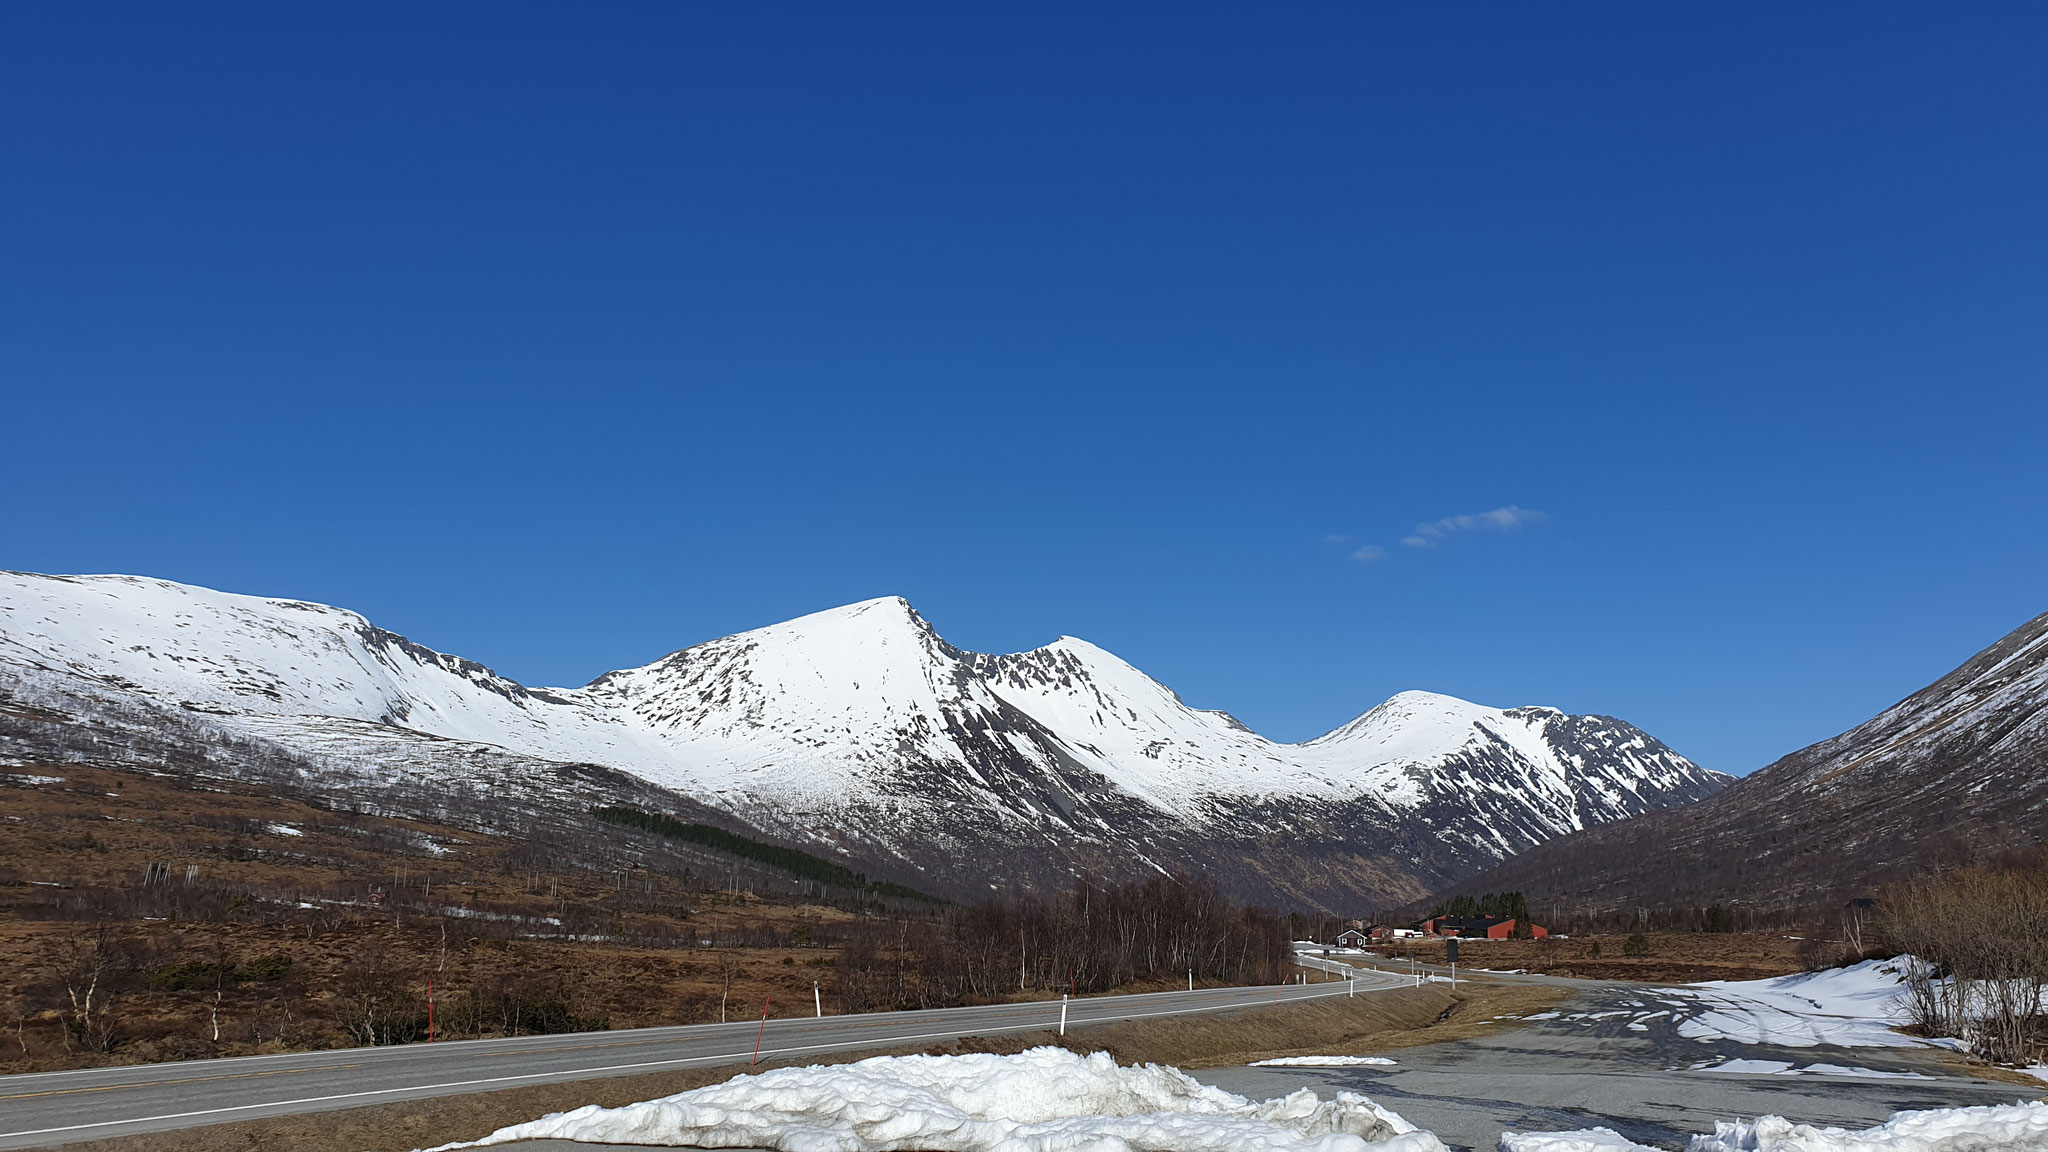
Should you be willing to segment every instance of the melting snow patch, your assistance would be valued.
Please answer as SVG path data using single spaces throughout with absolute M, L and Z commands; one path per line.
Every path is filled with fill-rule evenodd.
M 1898 1112 L 1882 1125 L 1854 1132 L 1838 1128 L 1798 1124 L 1779 1116 L 1765 1116 L 1752 1121 L 1718 1122 L 1714 1134 L 1692 1136 L 1686 1152 L 2037 1152 L 2048 1145 L 2048 1101 L 2012 1105 Z M 1503 1133 L 1498 1152 L 1656 1152 L 1603 1127 L 1565 1132 Z
M 271 822 L 266 825 L 267 830 L 273 834 L 298 837 L 304 835 L 303 830 L 290 824 L 279 822 Z
M 1696 1070 L 1740 1074 L 1786 1074 L 1794 1068 L 1792 1062 L 1755 1059 L 1735 1059 L 1716 1064 L 1697 1066 Z
M 1440 1141 L 1357 1093 L 1342 1093 L 1329 1102 L 1306 1090 L 1259 1103 L 1201 1084 L 1177 1069 L 1160 1065 L 1120 1066 L 1104 1052 L 1086 1056 L 1046 1046 L 1012 1056 L 985 1055 L 878 1057 L 847 1065 L 784 1068 L 617 1109 L 589 1107 L 502 1129 L 479 1141 L 444 1145 L 451 1149 L 543 1139 L 715 1148 L 758 1148 L 792 1152 L 1209 1152 L 1446 1152 Z
M 1268 1059 L 1251 1063 L 1250 1067 L 1334 1067 L 1374 1065 L 1379 1066 L 1391 1066 L 1397 1064 L 1393 1059 L 1375 1056 L 1325 1055 L 1311 1055 Z
M 1499 1152 L 1660 1152 L 1637 1144 L 1604 1127 L 1558 1132 L 1526 1133 L 1503 1133 L 1499 1142 Z
M 1787 1061 L 1751 1059 L 1734 1059 L 1719 1063 L 1696 1066 L 1696 1070 L 1710 1072 L 1761 1075 L 1822 1075 L 1877 1079 L 1902 1079 L 1925 1080 L 1934 1078 L 1919 1073 L 1877 1070 L 1866 1067 L 1819 1063 L 1798 1067 Z
M 1739 1043 L 1805 1047 L 1827 1044 L 1849 1047 L 1911 1046 L 1922 1042 L 1892 1031 L 1893 1024 L 1904 1023 L 1899 966 L 1887 961 L 1866 961 L 1844 969 L 1744 982 L 1710 982 L 1696 985 L 1698 1002 L 1688 1006 L 1706 1010 L 1678 1024 L 1679 1035 L 1702 1041 L 1731 1040 Z
M 1899 1112 L 1883 1125 L 1855 1132 L 1797 1124 L 1782 1117 L 1766 1116 L 1751 1122 L 1718 1122 L 1713 1136 L 1696 1136 L 1687 1152 L 2037 1152 L 2048 1144 L 2048 1103 L 2035 1102 L 1998 1106 Z
M 66 778 L 62 777 L 31 774 L 6 774 L 9 781 L 16 784 L 33 786 L 62 783 Z
M 1926 1080 L 1934 1078 L 1918 1073 L 1880 1070 L 1859 1066 L 1847 1066 L 1824 1063 L 1816 1063 L 1797 1069 L 1797 1075 L 1825 1075 L 1877 1079 L 1903 1079 Z

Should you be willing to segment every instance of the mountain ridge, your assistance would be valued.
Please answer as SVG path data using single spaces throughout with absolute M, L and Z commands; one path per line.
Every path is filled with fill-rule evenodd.
M 783 839 L 929 873 L 960 870 L 962 857 L 982 857 L 975 882 L 998 887 L 1092 869 L 1180 869 L 1210 859 L 1241 878 L 1237 888 L 1324 906 L 1386 899 L 1579 826 L 1713 793 L 1730 778 L 1703 770 L 1631 725 L 1543 708 L 1494 709 L 1431 693 L 1402 693 L 1319 738 L 1290 745 L 1266 739 L 1226 712 L 1198 709 L 1114 654 L 1071 635 L 1019 654 L 976 654 L 952 646 L 902 597 L 875 598 L 689 646 L 643 666 L 601 674 L 582 688 L 526 687 L 476 662 L 421 646 L 350 611 L 310 602 L 241 596 L 140 577 L 52 577 L 10 572 L 0 579 L 0 671 L 17 687 L 57 678 L 220 713 L 224 724 L 300 750 L 340 749 L 357 762 L 431 774 L 438 741 L 458 741 L 533 761 L 615 768 Z M 1299 874 L 1305 858 L 1358 873 L 1278 886 L 1271 873 Z
M 1541 843 L 1450 889 L 1446 894 L 1515 889 L 1546 905 L 1597 914 L 1637 907 L 1704 906 L 1715 903 L 1794 907 L 1873 895 L 1888 879 L 2048 842 L 2048 612 L 2019 626 L 1932 683 L 1848 730 L 1787 755 L 1689 808 L 1642 813 Z

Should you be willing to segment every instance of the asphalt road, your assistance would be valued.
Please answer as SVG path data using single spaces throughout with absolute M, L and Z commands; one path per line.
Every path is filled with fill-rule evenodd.
M 69 1142 L 518 1086 L 535 1082 L 586 1079 L 663 1069 L 748 1062 L 760 1033 L 762 1064 L 807 1062 L 825 1053 L 1057 1027 L 1061 1005 L 1056 1001 L 965 1008 L 814 1018 L 793 1018 L 735 1023 L 329 1051 L 20 1075 L 0 1078 L 0 1149 L 44 1147 Z M 1341 982 L 1078 998 L 1068 1005 L 1068 1027 L 1144 1018 L 1257 1007 L 1285 1001 L 1346 995 L 1350 986 Z M 1404 987 L 1406 979 L 1367 973 L 1357 981 L 1359 993 Z

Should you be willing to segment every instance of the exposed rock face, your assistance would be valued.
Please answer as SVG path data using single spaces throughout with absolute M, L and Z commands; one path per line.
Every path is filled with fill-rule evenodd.
M 793 844 L 844 856 L 873 871 L 954 895 L 1055 882 L 1083 869 L 1119 876 L 1152 869 L 1210 871 L 1237 895 L 1301 906 L 1357 908 L 1400 902 L 1559 834 L 1710 795 L 1726 783 L 1625 722 L 1540 708 L 1491 709 L 1431 693 L 1405 692 L 1328 735 L 1299 745 L 1268 741 L 1223 712 L 1199 710 L 1108 652 L 1069 636 L 1027 653 L 982 656 L 951 647 L 901 598 L 872 600 L 694 646 L 577 689 L 525 688 L 473 662 L 427 649 L 344 610 L 302 602 L 244 597 L 144 578 L 0 575 L 0 689 L 18 701 L 63 701 L 78 724 L 100 703 L 203 715 L 218 728 L 286 750 L 312 770 L 428 780 L 460 763 L 470 785 L 488 781 L 492 763 L 521 780 L 544 780 L 548 765 L 591 765 Z
M 2048 837 L 2048 613 L 2014 631 L 1925 689 L 1839 736 L 1793 753 L 1694 806 L 1640 815 L 1546 843 L 1456 887 L 1460 891 L 1519 889 L 1544 902 L 1596 911 L 1744 901 L 1763 906 L 1792 906 L 1868 895 L 1886 880 L 1934 865 L 2040 843 Z

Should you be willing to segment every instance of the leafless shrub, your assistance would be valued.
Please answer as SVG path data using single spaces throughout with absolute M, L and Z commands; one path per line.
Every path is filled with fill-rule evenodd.
M 104 923 L 91 929 L 59 938 L 54 947 L 51 963 L 66 1048 L 96 1053 L 110 1052 L 119 1042 L 120 1032 L 116 1007 L 130 966 L 117 938 Z
M 1965 1038 L 1979 1057 L 2002 1063 L 2029 1064 L 2043 1052 L 2042 996 L 2048 981 L 2048 869 L 2033 867 L 1983 866 L 1895 884 L 1884 893 L 1882 923 L 1887 944 L 1904 954 L 1907 1003 L 1914 1023 L 1924 1034 Z
M 1114 886 L 1083 881 L 1063 895 L 1048 900 L 1032 896 L 953 908 L 922 918 L 870 918 L 841 942 L 836 985 L 845 1011 L 941 1007 L 994 1000 L 1028 989 L 1096 993 L 1142 981 L 1193 978 L 1224 983 L 1270 983 L 1288 977 L 1289 922 L 1264 910 L 1233 904 L 1207 881 L 1160 878 Z
M 382 943 L 371 943 L 360 949 L 344 969 L 337 987 L 340 1023 L 358 1042 L 373 1045 L 408 1043 L 425 1035 L 427 1021 L 422 995 L 423 983 L 402 970 Z

